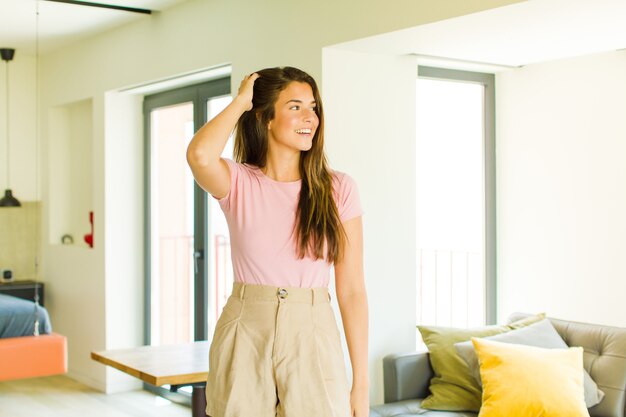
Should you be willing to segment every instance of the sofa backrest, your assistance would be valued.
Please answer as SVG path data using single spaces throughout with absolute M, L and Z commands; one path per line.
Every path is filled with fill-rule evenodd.
M 626 417 L 626 329 L 617 327 L 574 322 L 550 318 L 549 319 L 568 346 L 580 346 L 584 348 L 584 367 L 605 395 L 604 399 L 597 405 L 589 409 L 590 415 L 594 417 Z M 508 320 L 515 321 L 529 315 L 522 313 L 514 313 Z

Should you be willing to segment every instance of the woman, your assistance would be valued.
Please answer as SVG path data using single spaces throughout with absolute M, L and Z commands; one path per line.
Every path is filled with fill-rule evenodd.
M 328 169 L 323 149 L 323 112 L 317 84 L 311 76 L 294 67 L 265 69 L 244 78 L 236 98 L 218 115 L 199 130 L 189 145 L 187 158 L 195 178 L 201 187 L 218 200 L 229 225 L 234 275 L 233 290 L 217 322 L 209 354 L 209 374 L 207 382 L 207 415 L 217 417 L 369 417 L 368 346 L 368 311 L 363 272 L 361 209 L 356 185 L 349 176 Z M 339 333 L 328 293 L 329 271 L 334 263 L 336 290 L 353 371 L 352 388 L 348 384 Z M 219 158 L 235 125 L 236 133 L 234 152 L 237 162 Z

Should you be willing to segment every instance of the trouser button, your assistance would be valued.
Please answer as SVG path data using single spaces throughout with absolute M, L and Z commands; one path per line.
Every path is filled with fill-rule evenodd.
M 278 293 L 277 293 L 279 297 L 284 299 L 285 298 L 289 295 L 288 294 L 287 290 L 283 288 L 279 288 Z

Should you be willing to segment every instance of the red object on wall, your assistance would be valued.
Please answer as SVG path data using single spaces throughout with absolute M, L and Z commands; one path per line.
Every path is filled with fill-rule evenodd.
M 93 217 L 93 211 L 89 211 L 89 216 L 91 227 L 91 232 L 90 234 L 86 234 L 84 237 L 85 242 L 91 247 L 89 248 L 93 248 L 93 236 L 94 232 Z

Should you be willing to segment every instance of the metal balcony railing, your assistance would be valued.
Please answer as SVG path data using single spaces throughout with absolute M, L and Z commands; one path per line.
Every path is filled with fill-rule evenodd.
M 467 328 L 485 324 L 485 293 L 484 254 L 477 252 L 449 249 L 434 249 L 420 248 L 417 255 L 418 265 L 417 302 L 416 320 L 418 324 Z

